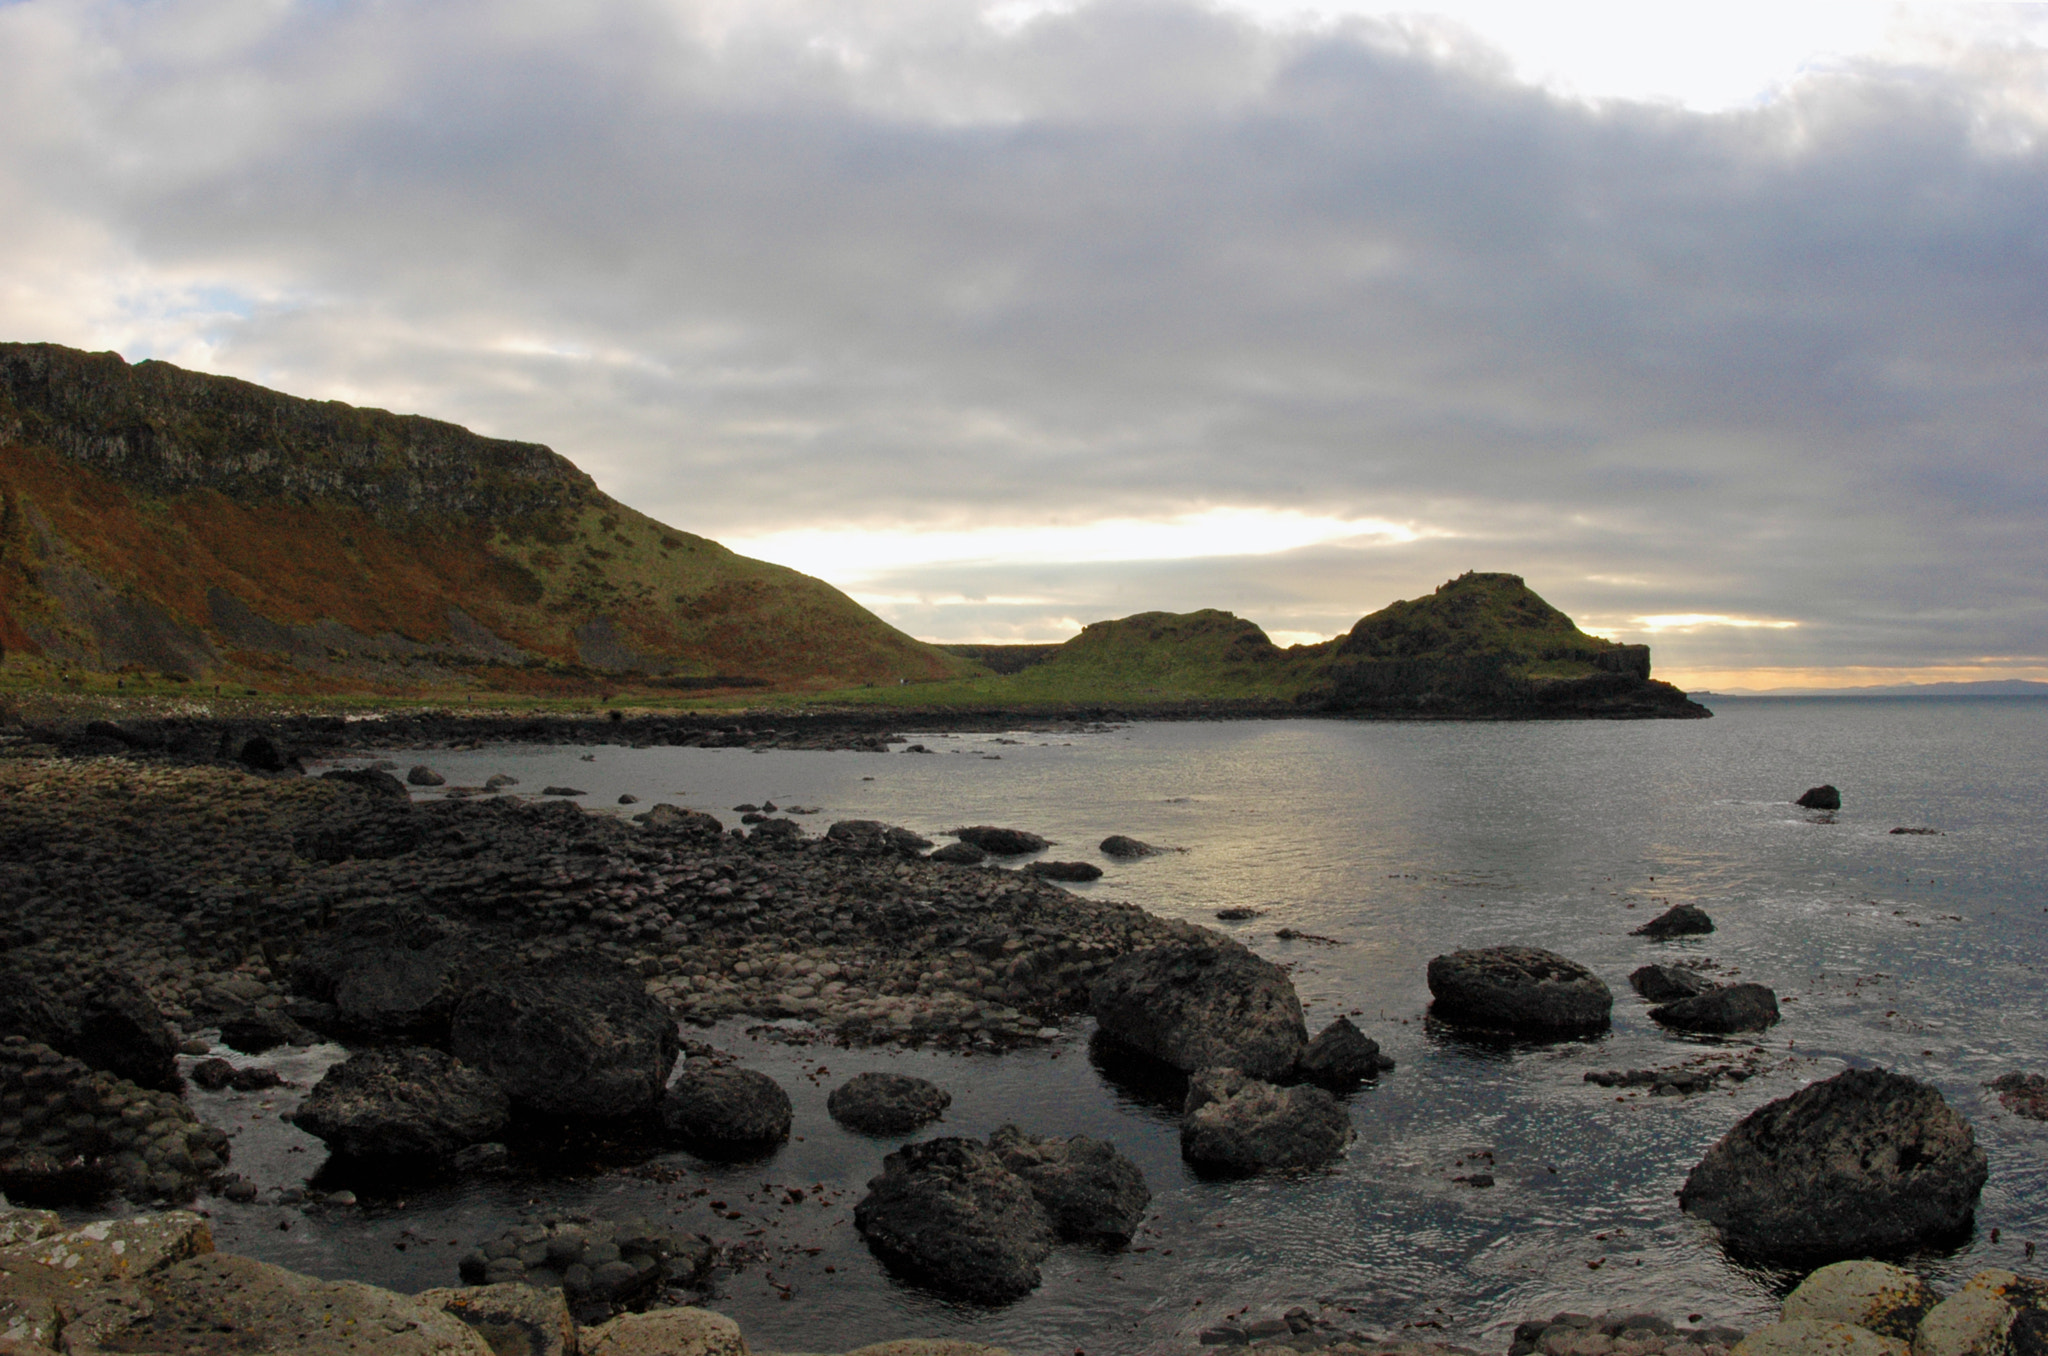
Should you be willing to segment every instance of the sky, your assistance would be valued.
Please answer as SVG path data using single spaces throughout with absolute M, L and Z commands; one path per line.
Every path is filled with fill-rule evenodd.
M 1216 606 L 1252 619 L 1283 644 L 1316 641 L 1467 570 L 1511 571 L 1595 633 L 1652 644 L 1657 674 L 1698 689 L 2048 676 L 2048 6 L 1562 4 L 1437 6 L 1235 0 L 0 0 L 0 337 L 107 349 L 549 444 L 653 517 L 831 581 L 912 635 L 940 641 L 1053 641 L 1103 617 Z

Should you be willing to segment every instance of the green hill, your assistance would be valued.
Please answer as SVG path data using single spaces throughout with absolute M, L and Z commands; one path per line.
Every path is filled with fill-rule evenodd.
M 0 641 L 9 671 L 28 681 L 79 671 L 257 685 L 267 692 L 420 694 L 463 690 L 542 694 L 630 687 L 677 692 L 722 688 L 813 689 L 950 678 L 981 669 L 896 631 L 826 583 L 666 526 L 607 497 L 571 462 L 540 445 L 485 438 L 441 421 L 286 396 L 246 382 L 44 344 L 0 344 Z

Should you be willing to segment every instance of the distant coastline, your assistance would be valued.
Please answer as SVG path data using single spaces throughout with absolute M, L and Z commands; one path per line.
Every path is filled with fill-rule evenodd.
M 1883 685 L 1836 688 L 1799 687 L 1756 689 L 1693 690 L 1687 694 L 1695 700 L 1706 698 L 1722 699 L 1766 698 L 1941 697 L 2048 697 L 2048 683 L 2028 680 L 1993 680 L 1989 681 Z

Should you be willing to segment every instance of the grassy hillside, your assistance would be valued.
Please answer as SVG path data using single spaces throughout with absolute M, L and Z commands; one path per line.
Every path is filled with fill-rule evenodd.
M 425 693 L 463 690 L 534 694 L 636 688 L 656 693 L 769 687 L 811 689 L 956 677 L 980 667 L 894 630 L 821 580 L 737 555 L 705 538 L 670 528 L 609 499 L 567 461 L 536 445 L 485 439 L 440 422 L 279 395 L 245 383 L 45 345 L 0 345 L 0 639 L 10 671 L 33 680 L 71 671 L 127 674 L 141 683 L 200 679 L 295 692 Z

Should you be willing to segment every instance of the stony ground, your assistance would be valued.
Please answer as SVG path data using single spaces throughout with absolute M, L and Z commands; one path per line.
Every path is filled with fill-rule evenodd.
M 1028 875 L 986 867 L 946 866 L 812 836 L 730 835 L 644 826 L 563 803 L 490 796 L 394 804 L 337 782 L 205 765 L 113 757 L 66 759 L 0 754 L 0 939 L 6 962 L 78 986 L 108 967 L 140 979 L 173 1023 L 202 1026 L 225 1012 L 286 1005 L 289 963 L 308 938 L 364 907 L 403 905 L 461 920 L 534 953 L 591 945 L 628 961 L 681 1020 L 707 1022 L 735 1015 L 805 1018 L 839 1039 L 1017 1042 L 1082 1007 L 1088 979 L 1114 956 L 1188 931 L 1128 905 L 1085 900 Z

